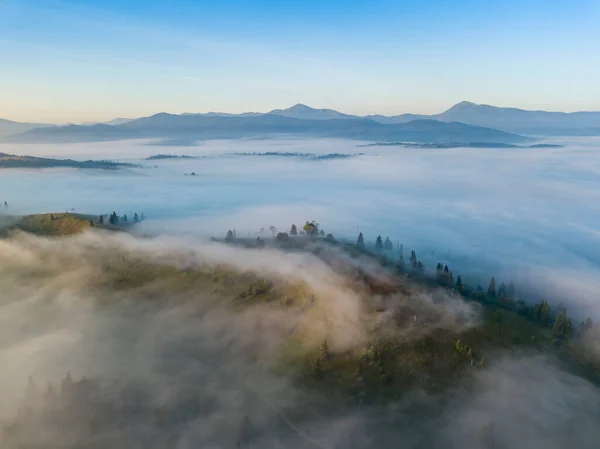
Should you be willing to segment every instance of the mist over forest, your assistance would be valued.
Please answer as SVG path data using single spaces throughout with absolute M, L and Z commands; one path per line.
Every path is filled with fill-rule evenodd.
M 210 140 L 194 146 L 154 146 L 150 140 L 57 145 L 0 144 L 1 153 L 81 160 L 112 160 L 136 165 L 112 171 L 73 169 L 10 169 L 0 175 L 0 221 L 31 214 L 52 214 L 52 222 L 74 214 L 90 214 L 90 231 L 53 238 L 19 232 L 0 240 L 0 402 L 1 446 L 9 448 L 178 448 L 207 447 L 356 448 L 401 446 L 405 448 L 597 448 L 600 393 L 590 369 L 600 356 L 594 340 L 583 344 L 589 363 L 570 363 L 569 340 L 556 332 L 556 323 L 489 307 L 454 288 L 395 276 L 387 265 L 343 245 L 355 245 L 361 232 L 367 253 L 376 249 L 378 235 L 391 242 L 384 255 L 397 263 L 401 244 L 405 262 L 414 250 L 425 272 L 435 276 L 440 263 L 473 288 L 511 282 L 531 309 L 547 300 L 556 316 L 564 307 L 573 321 L 573 342 L 581 321 L 600 319 L 600 208 L 600 165 L 597 138 L 554 138 L 546 141 L 561 148 L 449 148 L 359 147 L 361 142 L 337 139 Z M 240 242 L 267 241 L 313 220 L 331 237 L 291 250 L 275 245 L 258 250 Z M 120 216 L 146 215 L 130 232 L 111 232 L 98 226 L 97 217 L 115 212 Z M 373 290 L 359 274 L 396 285 L 391 294 Z M 223 243 L 231 229 L 241 244 Z M 312 157 L 279 157 L 272 153 L 304 154 Z M 191 158 L 148 158 L 159 153 Z M 494 326 L 494 338 L 480 329 Z M 331 153 L 348 157 L 317 158 Z M 386 340 L 403 342 L 388 348 Z M 486 341 L 477 347 L 475 335 Z M 411 369 L 396 366 L 400 359 Z

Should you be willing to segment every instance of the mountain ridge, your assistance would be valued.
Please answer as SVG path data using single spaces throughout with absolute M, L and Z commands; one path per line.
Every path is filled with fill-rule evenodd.
M 525 137 L 488 128 L 468 125 L 460 123 L 421 119 L 399 124 L 385 124 L 369 119 L 357 117 L 329 119 L 301 119 L 274 114 L 267 114 L 255 116 L 236 116 L 178 115 L 161 112 L 148 117 L 144 117 L 114 126 L 102 124 L 84 126 L 74 125 L 59 127 L 33 129 L 21 134 L 2 139 L 11 142 L 72 142 L 118 140 L 141 138 L 177 138 L 192 141 L 215 139 L 230 139 L 252 137 L 269 137 L 285 135 L 294 135 L 315 138 L 344 138 L 371 141 L 392 141 L 396 140 L 423 142 L 474 141 L 513 143 L 527 141 Z
M 540 110 L 528 110 L 510 107 L 500 107 L 484 104 L 478 104 L 463 100 L 441 113 L 429 115 L 407 113 L 389 116 L 377 114 L 362 116 L 343 113 L 332 109 L 318 109 L 299 103 L 285 109 L 275 109 L 265 113 L 258 112 L 232 113 L 216 112 L 172 114 L 161 112 L 150 116 L 133 119 L 118 118 L 102 123 L 88 123 L 68 126 L 88 126 L 105 125 L 118 127 L 123 126 L 120 133 L 124 134 L 124 125 L 157 116 L 168 117 L 191 117 L 211 119 L 220 118 L 235 118 L 256 119 L 260 117 L 271 117 L 275 116 L 306 121 L 355 120 L 367 120 L 386 125 L 396 125 L 405 124 L 418 120 L 427 120 L 448 123 L 458 122 L 467 125 L 492 129 L 508 133 L 535 136 L 579 135 L 586 136 L 600 135 L 600 112 L 590 111 L 568 112 L 552 112 Z M 23 123 L 0 119 L 0 138 L 25 134 L 36 128 L 62 128 L 66 126 L 32 123 Z M 43 132 L 38 131 L 33 133 L 42 136 Z M 109 131 L 116 135 L 120 132 Z M 76 130 L 81 134 L 83 130 Z M 64 130 L 57 132 L 64 134 Z

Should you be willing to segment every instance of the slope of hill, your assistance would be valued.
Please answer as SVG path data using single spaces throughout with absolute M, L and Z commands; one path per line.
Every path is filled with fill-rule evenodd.
M 42 236 L 66 236 L 80 233 L 93 228 L 116 229 L 110 226 L 100 225 L 96 222 L 97 217 L 87 215 L 67 213 L 57 213 L 49 214 L 36 214 L 19 217 L 18 216 L 0 217 L 0 236 L 5 236 L 16 230 Z
M 22 133 L 36 128 L 40 128 L 47 127 L 52 125 L 43 124 L 39 123 L 30 123 L 16 122 L 0 118 L 0 137 L 16 134 Z
M 0 169 L 21 168 L 53 168 L 60 167 L 90 169 L 96 169 L 113 170 L 122 167 L 133 167 L 133 164 L 117 162 L 105 160 L 97 160 L 77 161 L 69 159 L 61 159 L 45 158 L 29 156 L 23 156 L 0 153 Z
M 381 141 L 408 141 L 438 143 L 443 142 L 482 142 L 513 143 L 522 142 L 528 139 L 521 136 L 487 128 L 455 123 L 448 123 L 432 120 L 416 120 L 401 124 L 385 124 L 362 118 L 354 118 L 319 120 L 304 120 L 273 114 L 240 117 L 235 116 L 175 115 L 166 113 L 161 113 L 138 119 L 116 126 L 105 125 L 52 127 L 31 130 L 25 133 L 4 138 L 5 141 L 18 142 L 69 142 L 115 140 L 138 138 L 174 138 L 192 140 L 253 137 L 266 137 L 278 135 L 292 135 L 310 137 L 329 137 Z
M 600 134 L 600 112 L 575 112 L 571 113 L 523 110 L 524 109 L 498 107 L 482 104 L 476 104 L 464 101 L 454 106 L 442 113 L 431 117 L 437 120 L 446 121 L 454 121 L 479 126 L 486 126 L 510 132 L 533 134 L 585 134 Z

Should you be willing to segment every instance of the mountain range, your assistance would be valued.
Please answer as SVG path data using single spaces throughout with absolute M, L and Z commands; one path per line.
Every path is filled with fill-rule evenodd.
M 0 119 L 0 140 L 15 142 L 70 142 L 116 140 L 138 138 L 158 138 L 192 142 L 197 140 L 250 137 L 270 137 L 278 135 L 296 135 L 310 137 L 336 137 L 380 142 L 401 141 L 428 142 L 432 143 L 467 142 L 517 143 L 530 140 L 527 136 L 586 135 L 600 135 L 600 112 L 579 112 L 569 113 L 525 110 L 513 108 L 503 108 L 466 102 L 461 102 L 440 114 L 431 115 L 405 114 L 393 116 L 376 115 L 358 116 L 343 113 L 330 109 L 315 109 L 305 105 L 298 104 L 287 109 L 276 109 L 267 113 L 251 112 L 236 114 L 214 112 L 174 114 L 162 113 L 135 119 L 118 118 L 104 123 L 60 126 L 43 124 L 13 122 Z

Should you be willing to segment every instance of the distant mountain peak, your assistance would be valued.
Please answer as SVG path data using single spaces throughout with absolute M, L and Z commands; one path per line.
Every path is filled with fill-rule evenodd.
M 269 114 L 278 115 L 293 118 L 311 120 L 347 119 L 352 118 L 357 118 L 356 116 L 342 113 L 331 109 L 316 109 L 304 104 L 298 103 L 286 109 L 276 109 L 269 112 Z

